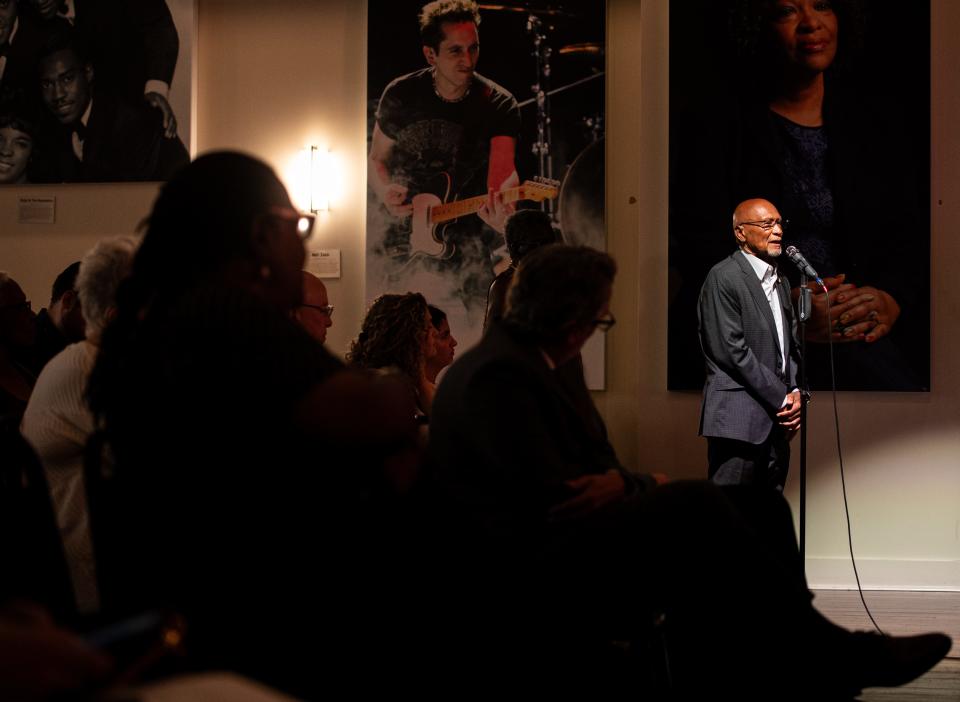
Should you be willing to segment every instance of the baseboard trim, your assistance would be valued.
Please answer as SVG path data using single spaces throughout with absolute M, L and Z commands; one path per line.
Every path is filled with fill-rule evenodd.
M 861 585 L 864 590 L 939 591 L 960 591 L 960 560 L 922 560 L 857 558 L 857 564 Z M 842 558 L 806 557 L 806 572 L 808 584 L 811 589 L 840 590 L 856 589 L 857 584 L 849 557 Z

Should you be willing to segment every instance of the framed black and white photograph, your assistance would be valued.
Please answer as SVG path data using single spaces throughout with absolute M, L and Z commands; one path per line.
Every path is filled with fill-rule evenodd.
M 189 161 L 192 126 L 192 60 L 196 9 L 192 0 L 0 0 L 0 184 L 161 181 Z

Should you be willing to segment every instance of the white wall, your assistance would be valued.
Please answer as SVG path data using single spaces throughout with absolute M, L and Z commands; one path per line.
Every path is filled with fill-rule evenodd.
M 102 237 L 132 233 L 141 219 L 147 215 L 156 193 L 156 185 L 131 183 L 116 185 L 30 186 L 0 187 L 0 269 L 9 273 L 23 288 L 35 311 L 48 305 L 53 280 L 67 265 L 78 259 Z M 56 197 L 56 224 L 19 224 L 17 214 L 18 197 Z
M 327 339 L 328 347 L 342 355 L 355 335 L 364 314 L 364 258 L 366 130 L 366 3 L 346 1 L 279 0 L 267 4 L 250 0 L 200 0 L 198 142 L 200 151 L 224 148 L 239 149 L 254 153 L 272 164 L 291 189 L 292 164 L 301 148 L 312 143 L 329 149 L 340 170 L 340 194 L 331 201 L 330 211 L 320 213 L 309 247 L 342 250 L 342 279 L 325 281 L 335 311 Z
M 960 200 L 960 141 L 953 126 L 960 122 L 960 47 L 954 37 L 960 27 L 960 2 L 933 0 L 933 392 L 923 395 L 844 393 L 840 399 L 849 495 L 862 580 L 868 587 L 960 587 L 960 371 L 951 351 L 960 339 L 960 294 L 955 292 L 951 264 L 960 259 Z M 343 279 L 328 283 L 332 304 L 338 306 L 327 343 L 342 355 L 362 319 L 366 125 L 366 24 L 364 4 L 350 0 L 276 0 L 268 5 L 248 0 L 199 0 L 197 149 L 238 148 L 260 155 L 284 174 L 299 148 L 311 142 L 329 148 L 342 166 L 342 192 L 319 223 L 311 246 L 342 249 Z M 622 460 L 629 466 L 667 472 L 676 477 L 702 477 L 706 471 L 705 444 L 696 437 L 699 395 L 666 392 L 667 149 L 667 0 L 609 0 L 608 67 L 608 246 L 621 267 L 612 307 L 619 323 L 608 336 L 607 391 L 595 395 Z M 35 301 L 45 301 L 54 275 L 102 236 L 129 232 L 149 210 L 156 187 L 135 184 L 116 186 L 50 186 L 0 189 L 0 270 L 9 270 Z M 821 393 L 811 405 L 807 553 L 811 584 L 850 586 L 853 578 L 846 563 L 846 537 L 833 444 L 829 398 Z M 15 197 L 30 194 L 58 195 L 57 225 L 16 225 Z M 796 503 L 796 482 L 791 479 L 787 493 Z

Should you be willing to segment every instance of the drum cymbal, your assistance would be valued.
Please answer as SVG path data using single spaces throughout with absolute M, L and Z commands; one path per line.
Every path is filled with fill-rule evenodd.
M 604 45 L 599 43 L 591 42 L 565 45 L 557 51 L 561 55 L 570 55 L 579 54 L 595 56 L 600 56 L 604 54 Z
M 509 12 L 550 16 L 574 17 L 574 13 L 567 11 L 555 9 L 532 8 L 514 5 L 496 4 L 478 4 L 479 9 L 484 10 Z
M 572 245 L 585 245 L 601 250 L 606 249 L 605 206 L 605 140 L 601 138 L 586 147 L 574 160 L 564 177 L 559 196 L 559 208 L 560 226 L 565 244 Z

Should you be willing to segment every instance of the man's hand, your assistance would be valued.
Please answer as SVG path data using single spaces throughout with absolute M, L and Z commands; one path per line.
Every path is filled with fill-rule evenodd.
M 552 507 L 549 512 L 550 519 L 560 520 L 586 516 L 600 509 L 623 499 L 625 492 L 625 485 L 623 477 L 617 470 L 612 469 L 601 475 L 589 475 L 571 480 L 565 483 L 575 494 L 569 499 Z
M 177 133 L 177 121 L 174 113 L 167 99 L 162 95 L 156 92 L 148 92 L 144 94 L 144 98 L 149 105 L 161 111 L 163 118 L 164 137 L 170 139 L 176 137 Z
M 505 203 L 503 200 L 503 193 L 490 189 L 488 195 L 487 201 L 483 204 L 477 214 L 483 221 L 500 234 L 504 234 L 506 219 L 515 212 L 515 207 L 513 203 Z
M 407 198 L 408 188 L 396 183 L 391 183 L 386 186 L 382 198 L 385 207 L 392 216 L 400 218 L 407 217 L 411 215 L 413 211 L 413 203 L 408 203 L 404 204 Z
M 795 432 L 799 429 L 801 418 L 801 394 L 799 390 L 795 390 L 787 395 L 784 400 L 784 405 L 776 415 L 780 424 L 788 434 Z

